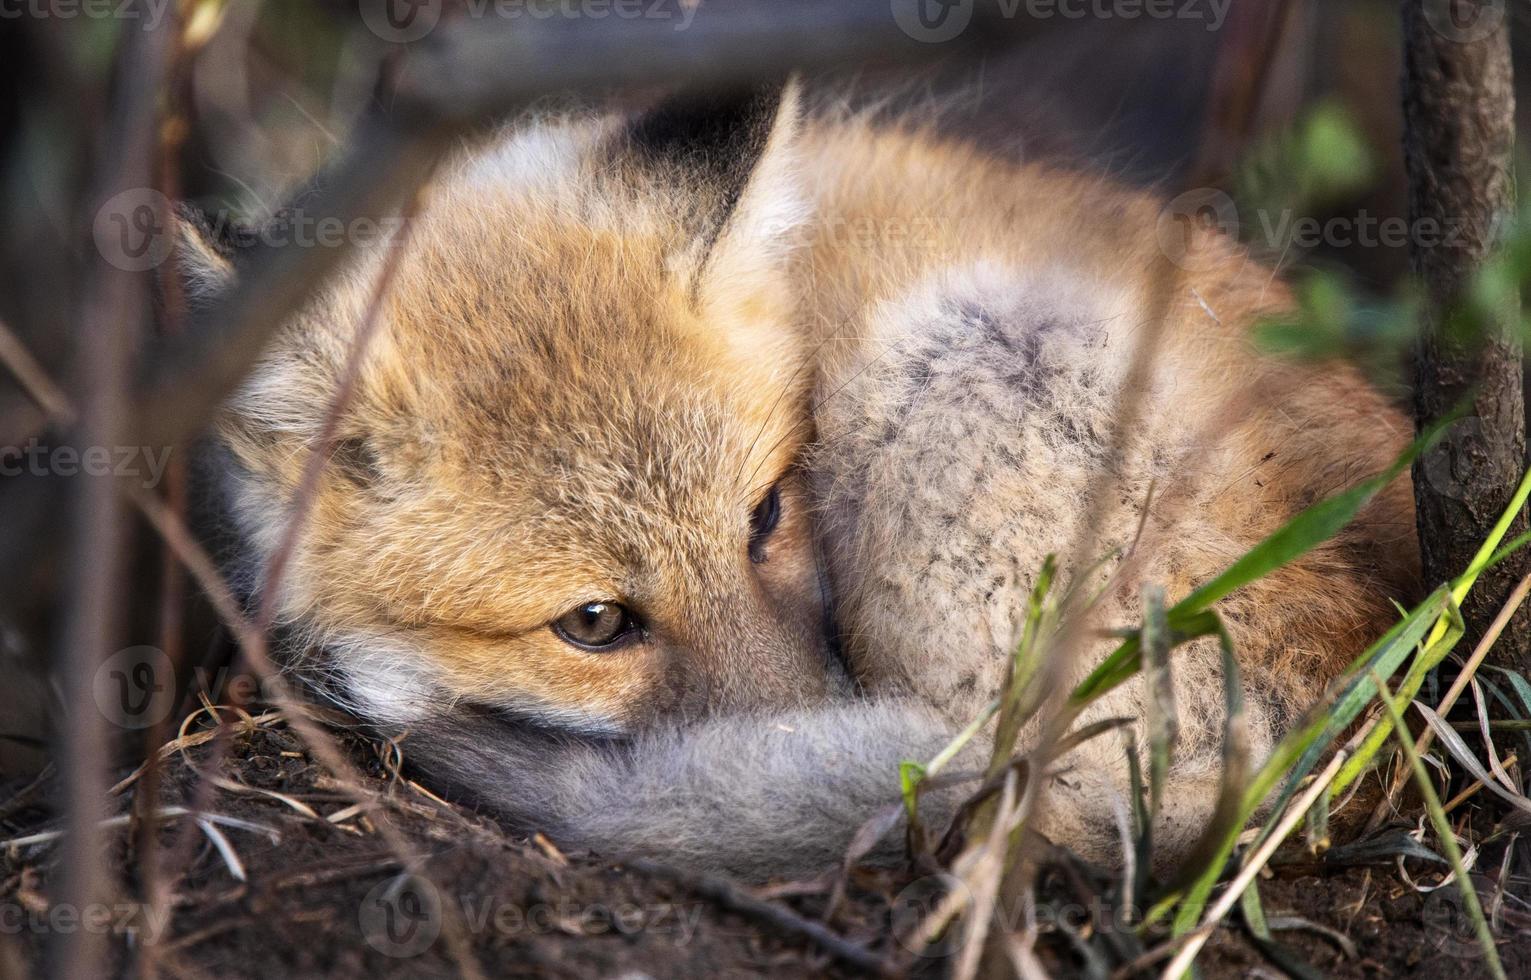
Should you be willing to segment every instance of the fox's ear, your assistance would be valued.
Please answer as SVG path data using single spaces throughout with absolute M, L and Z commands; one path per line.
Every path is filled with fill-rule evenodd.
M 230 257 L 230 246 L 219 238 L 207 216 L 193 206 L 182 203 L 174 209 L 174 245 L 172 256 L 186 298 L 194 303 L 209 299 L 226 289 L 235 280 L 235 272 Z
M 673 97 L 636 119 L 623 134 L 623 154 L 651 180 L 676 192 L 675 200 L 689 241 L 686 268 L 693 296 L 711 313 L 728 313 L 715 304 L 728 304 L 757 289 L 768 289 L 806 213 L 796 176 L 795 149 L 801 102 L 796 81 L 776 85 Z
M 632 122 L 625 133 L 623 149 L 637 165 L 661 182 L 690 191 L 696 205 L 690 217 L 699 232 L 717 231 L 743 201 L 745 192 L 769 156 L 792 140 L 797 121 L 796 83 L 674 95 Z

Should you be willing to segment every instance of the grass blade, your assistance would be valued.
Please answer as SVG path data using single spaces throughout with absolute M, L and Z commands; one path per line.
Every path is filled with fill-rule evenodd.
M 1178 718 L 1175 705 L 1172 674 L 1169 660 L 1172 638 L 1168 624 L 1163 587 L 1151 585 L 1144 588 L 1142 598 L 1144 620 L 1140 634 L 1143 653 L 1143 667 L 1148 695 L 1145 708 L 1145 720 L 1149 746 L 1149 829 L 1160 811 L 1163 793 L 1174 745 L 1178 737 Z
M 1244 793 L 1238 826 L 1226 833 L 1198 877 L 1183 894 L 1172 889 L 1148 912 L 1147 921 L 1157 921 L 1179 902 L 1175 923 L 1176 933 L 1182 933 L 1196 924 L 1237 842 L 1238 828 L 1251 818 L 1284 777 L 1287 782 L 1269 811 L 1280 814 L 1330 747 L 1377 693 L 1369 675 L 1370 671 L 1393 672 L 1416 648 L 1450 602 L 1444 586 L 1420 605 L 1354 661 L 1340 680 L 1307 714 L 1305 723 L 1289 732 L 1273 750 Z M 1268 824 L 1253 847 L 1262 847 L 1276 825 Z
M 1225 699 L 1225 718 L 1221 785 L 1219 795 L 1205 829 L 1169 886 L 1173 892 L 1194 881 L 1209 866 L 1220 867 L 1227 857 L 1223 852 L 1223 842 L 1237 837 L 1248 818 L 1245 812 L 1245 797 L 1250 761 L 1249 733 L 1243 708 L 1242 685 L 1232 640 L 1218 622 L 1217 633 L 1221 646 Z
M 1193 933 L 1189 925 L 1183 930 L 1177 929 L 1177 935 L 1191 933 L 1162 974 L 1163 980 L 1173 980 L 1184 975 L 1217 925 L 1228 913 L 1270 860 L 1282 839 L 1300 822 L 1302 814 L 1327 787 L 1337 773 L 1345 755 L 1341 750 L 1326 769 L 1305 792 L 1300 801 L 1281 815 L 1276 832 L 1267 836 L 1264 842 L 1250 850 L 1239 871 Z
M 1466 769 L 1473 778 L 1523 812 L 1531 813 L 1531 800 L 1508 789 L 1486 769 L 1474 755 L 1456 730 L 1433 710 L 1422 702 L 1414 701 L 1414 705 L 1420 712 L 1452 757 Z
M 1381 694 L 1380 700 L 1414 775 L 1431 821 L 1446 857 L 1451 864 L 1468 914 L 1471 919 L 1487 966 L 1496 980 L 1507 980 L 1493 937 L 1486 920 L 1476 891 L 1467 874 L 1460 849 L 1429 775 L 1408 734 L 1408 730 L 1381 675 L 1373 671 L 1372 678 Z M 1434 713 L 1423 705 L 1418 705 L 1428 718 Z M 1445 733 L 1438 731 L 1438 736 L 1446 741 Z
M 1481 572 L 1494 560 L 1496 552 L 1517 515 L 1524 509 L 1531 494 L 1531 468 L 1528 468 L 1511 499 L 1488 536 L 1480 547 L 1467 571 L 1453 583 L 1452 592 L 1456 605 L 1462 605 Z M 1445 632 L 1442 625 L 1431 638 L 1432 642 Z
M 1001 704 L 993 749 L 985 777 L 993 780 L 1009 764 L 1021 726 L 1034 710 L 1036 697 L 1032 689 L 1034 676 L 1041 661 L 1041 649 L 1044 638 L 1051 633 L 1052 610 L 1046 601 L 1056 575 L 1056 558 L 1049 554 L 1044 561 L 1029 599 L 1026 619 L 1021 637 L 1010 663 L 1000 697 Z
M 1401 474 L 1423 450 L 1433 443 L 1442 431 L 1460 415 L 1459 411 L 1438 421 L 1420 436 L 1382 473 L 1306 509 L 1169 610 L 1166 620 L 1173 631 L 1187 626 L 1189 620 L 1228 595 L 1286 565 L 1338 533 L 1379 492 Z M 1141 636 L 1129 637 L 1076 688 L 1070 699 L 1077 704 L 1087 704 L 1128 679 L 1141 668 Z
M 1315 856 L 1322 855 L 1328 851 L 1332 843 L 1330 833 L 1330 796 L 1323 794 L 1308 814 L 1308 852 Z

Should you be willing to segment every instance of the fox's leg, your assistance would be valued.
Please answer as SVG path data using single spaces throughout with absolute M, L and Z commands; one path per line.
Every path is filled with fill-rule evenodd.
M 1101 555 L 1070 555 L 1081 540 L 1094 540 L 1102 553 L 1132 541 L 1151 487 L 1177 504 L 1155 509 L 1130 563 L 1105 565 L 1123 574 L 1090 621 L 1094 629 L 1139 623 L 1141 584 L 1162 584 L 1172 603 L 1223 568 L 1308 503 L 1384 468 L 1404 439 L 1374 435 L 1391 413 L 1353 378 L 1349 387 L 1276 368 L 1238 351 L 1226 368 L 1277 402 L 1216 432 L 1218 396 L 1171 342 L 1147 391 L 1134 450 L 1110 478 L 1115 499 L 1104 527 L 1079 527 L 1087 496 L 1107 475 L 1117 397 L 1141 322 L 1130 301 L 1050 279 L 980 268 L 935 282 L 876 312 L 865 348 L 831 365 L 816 414 L 823 444 L 814 462 L 830 574 L 851 667 L 871 693 L 925 699 L 959 725 L 974 717 L 999 689 L 1037 571 L 1048 554 L 1087 565 Z M 1394 487 L 1354 531 L 1220 606 L 1239 649 L 1246 719 L 1256 764 L 1342 661 L 1386 626 L 1388 592 L 1360 557 L 1397 537 L 1408 495 Z M 1218 648 L 1205 641 L 1176 651 L 1172 672 L 1181 732 L 1167 808 L 1155 833 L 1166 861 L 1196 838 L 1221 784 L 1224 685 Z M 1123 740 L 1108 734 L 1063 758 L 1049 823 L 1071 845 L 1097 857 L 1114 854 L 1115 815 L 1128 791 Z M 1134 679 L 1092 707 L 1084 720 L 1143 716 L 1143 685 Z M 1078 643 L 1059 686 L 1072 686 L 1110 650 L 1109 643 Z M 1199 465 L 1188 473 L 1178 463 L 1193 456 Z M 1327 419 L 1348 414 L 1350 430 Z

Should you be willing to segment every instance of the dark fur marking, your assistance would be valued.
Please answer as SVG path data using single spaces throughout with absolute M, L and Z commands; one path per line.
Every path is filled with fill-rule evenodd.
M 646 166 L 686 186 L 697 180 L 717 194 L 693 215 L 693 222 L 704 239 L 703 255 L 708 255 L 739 200 L 768 143 L 782 100 L 783 86 L 771 85 L 716 92 L 687 92 L 672 97 L 639 118 L 627 132 L 625 148 Z
M 380 481 L 382 475 L 378 457 L 375 451 L 366 439 L 359 437 L 342 439 L 335 444 L 330 461 L 346 478 L 359 487 L 369 487 Z

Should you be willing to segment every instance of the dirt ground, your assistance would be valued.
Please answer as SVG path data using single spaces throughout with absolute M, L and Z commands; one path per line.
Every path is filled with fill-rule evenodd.
M 1337 978 L 1419 977 L 1461 980 L 1489 976 L 1468 919 L 1461 913 L 1459 894 L 1453 885 L 1422 895 L 1403 882 L 1392 864 L 1320 874 L 1298 873 L 1278 876 L 1262 884 L 1262 897 L 1268 918 L 1301 918 L 1334 931 L 1354 944 L 1354 955 L 1347 955 L 1341 944 L 1310 928 L 1281 930 L 1278 939 L 1321 976 Z M 1280 972 L 1245 939 L 1224 936 L 1201 961 L 1206 977 L 1246 976 L 1259 968 L 1279 977 Z M 1509 977 L 1531 977 L 1531 922 L 1516 916 L 1519 924 L 1501 923 L 1499 954 Z M 1493 891 L 1480 882 L 1480 893 Z
M 189 874 L 177 887 L 168 918 L 126 898 L 112 910 L 108 926 L 119 971 L 126 972 L 130 949 L 153 937 L 165 976 L 431 977 L 460 975 L 457 959 L 465 949 L 487 977 L 639 977 L 856 976 L 879 972 L 939 977 L 953 961 L 951 955 L 918 955 L 896 939 L 939 894 L 939 879 L 885 871 L 858 871 L 826 921 L 833 878 L 760 890 L 678 873 L 652 862 L 626 865 L 560 851 L 550 841 L 509 839 L 490 823 L 439 801 L 398 776 L 375 747 L 355 739 L 349 746 L 374 786 L 392 799 L 393 820 L 426 859 L 418 877 L 400 877 L 401 864 L 365 816 L 354 814 L 342 789 L 313 764 L 294 735 L 273 724 L 242 733 L 221 763 L 225 778 L 251 789 L 217 794 L 208 810 L 220 815 L 216 836 L 193 829 Z M 1388 862 L 1333 870 L 1310 864 L 1280 869 L 1260 886 L 1279 951 L 1268 957 L 1236 925 L 1218 932 L 1201 960 L 1203 977 L 1279 976 L 1282 956 L 1319 975 L 1340 977 L 1487 976 L 1451 886 L 1423 896 L 1406 885 Z M 1143 945 L 1101 931 L 1110 904 L 1086 897 L 1093 873 L 1076 868 L 1044 874 L 1039 953 L 1055 975 L 1117 976 Z M 59 849 L 41 844 L 6 848 L 0 859 L 0 973 L 45 970 L 50 938 L 81 926 L 48 904 L 46 885 Z M 1508 906 L 1501 910 L 1501 954 L 1510 976 L 1531 976 L 1531 921 Z M 138 894 L 136 849 L 122 830 L 110 856 L 123 895 Z M 161 794 L 167 805 L 196 799 L 188 760 L 172 755 Z M 51 824 L 42 808 L 0 807 L 7 840 Z M 163 823 L 159 837 L 169 848 L 185 821 Z M 215 758 L 207 745 L 188 754 L 199 765 Z M 11 785 L 0 801 L 16 799 Z

